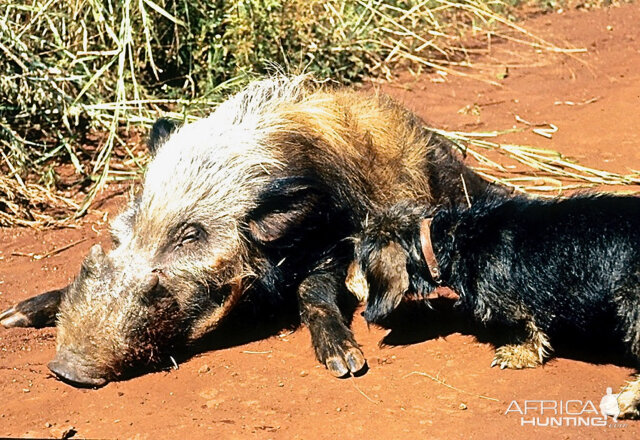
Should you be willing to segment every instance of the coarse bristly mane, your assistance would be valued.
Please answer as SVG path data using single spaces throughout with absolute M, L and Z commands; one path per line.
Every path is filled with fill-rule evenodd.
M 269 141 L 269 135 L 280 123 L 276 109 L 280 105 L 301 99 L 307 92 L 305 76 L 290 78 L 273 78 L 254 83 L 246 89 L 220 105 L 210 116 L 181 128 L 160 148 L 147 173 L 140 205 L 148 221 L 158 216 L 164 226 L 168 224 L 167 217 L 172 215 L 178 217 L 200 212 L 208 216 L 215 214 L 223 218 L 236 218 L 250 208 L 255 196 L 251 190 L 263 186 L 273 170 L 281 168 L 283 164 L 274 153 L 273 146 L 266 145 Z M 159 225 L 153 222 L 152 228 L 156 232 Z
M 221 219 L 238 219 L 254 206 L 257 191 L 265 187 L 272 175 L 305 156 L 305 160 L 324 167 L 327 174 L 340 173 L 330 180 L 344 186 L 335 189 L 346 198 L 355 193 L 360 199 L 348 200 L 355 208 L 388 203 L 407 198 L 429 200 L 429 185 L 425 176 L 426 162 L 425 148 L 430 137 L 406 110 L 387 98 L 369 96 L 351 91 L 326 90 L 313 83 L 305 76 L 271 78 L 256 82 L 221 105 L 208 117 L 178 129 L 158 151 L 148 170 L 138 209 L 145 212 L 145 221 L 136 225 L 134 235 L 148 237 L 167 234 L 166 227 L 187 215 L 194 221 L 193 215 L 215 216 Z

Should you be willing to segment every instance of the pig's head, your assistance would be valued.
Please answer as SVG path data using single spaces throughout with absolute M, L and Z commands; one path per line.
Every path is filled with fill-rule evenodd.
M 307 199 L 314 197 L 314 192 L 299 179 L 283 177 L 284 164 L 281 151 L 268 136 L 280 122 L 274 109 L 279 102 L 296 99 L 302 88 L 300 81 L 272 80 L 259 83 L 224 103 L 208 118 L 174 130 L 164 121 L 153 128 L 150 149 L 154 157 L 148 168 L 142 191 L 131 204 L 112 224 L 113 250 L 105 254 L 100 247 L 94 247 L 84 261 L 81 271 L 62 301 L 58 316 L 57 355 L 49 366 L 59 377 L 78 385 L 99 386 L 126 373 L 130 367 L 152 363 L 162 358 L 167 359 L 168 350 L 211 331 L 239 300 L 266 263 L 260 250 L 280 239 L 289 229 L 299 227 L 301 218 L 308 214 Z

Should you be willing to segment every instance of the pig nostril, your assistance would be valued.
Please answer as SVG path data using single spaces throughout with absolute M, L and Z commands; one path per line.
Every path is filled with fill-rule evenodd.
M 97 387 L 105 385 L 108 381 L 104 378 L 98 378 L 89 376 L 78 367 L 63 360 L 57 358 L 48 363 L 48 368 L 60 379 L 72 385 L 79 387 Z

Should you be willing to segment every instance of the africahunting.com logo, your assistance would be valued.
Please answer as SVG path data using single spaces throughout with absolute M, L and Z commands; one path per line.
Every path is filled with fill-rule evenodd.
M 625 423 L 618 422 L 617 418 L 620 412 L 617 401 L 618 395 L 612 393 L 610 386 L 600 401 L 598 410 L 595 404 L 590 400 L 525 400 L 521 401 L 513 400 L 505 411 L 505 415 L 520 415 L 520 426 L 557 427 L 566 426 L 607 427 L 618 428 L 627 427 Z

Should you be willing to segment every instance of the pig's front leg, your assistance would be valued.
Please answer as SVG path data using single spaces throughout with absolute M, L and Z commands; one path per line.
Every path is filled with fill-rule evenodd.
M 347 294 L 344 282 L 344 276 L 331 272 L 317 271 L 305 278 L 298 288 L 298 295 L 302 322 L 309 328 L 311 334 L 312 342 L 318 360 L 323 363 L 332 374 L 337 377 L 342 377 L 362 371 L 366 365 L 366 361 L 362 352 L 351 331 L 347 326 L 344 318 L 337 304 L 338 295 Z

